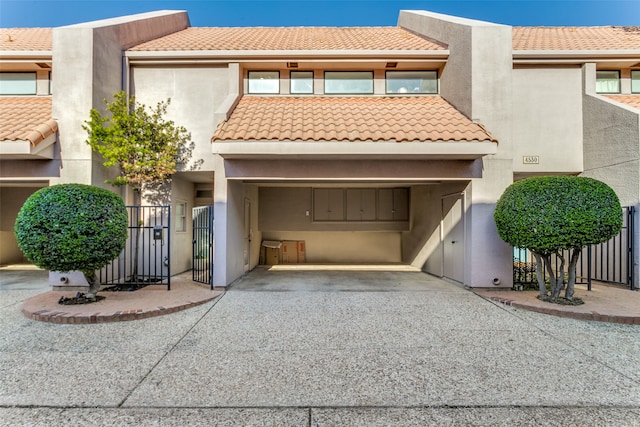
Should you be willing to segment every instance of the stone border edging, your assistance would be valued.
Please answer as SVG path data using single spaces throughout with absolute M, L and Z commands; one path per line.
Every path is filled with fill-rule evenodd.
M 104 313 L 96 312 L 92 314 L 82 313 L 73 313 L 58 311 L 42 310 L 35 312 L 31 312 L 23 308 L 22 312 L 24 316 L 32 320 L 46 322 L 61 324 L 91 324 L 138 320 L 174 313 L 206 303 L 220 296 L 221 295 L 215 295 L 207 299 L 169 307 L 160 306 L 146 311 L 142 309 L 121 311 L 117 311 L 112 313 Z
M 596 312 L 586 313 L 567 311 L 550 308 L 533 306 L 516 302 L 514 300 L 498 297 L 492 297 L 475 294 L 483 298 L 501 303 L 510 306 L 534 312 L 566 318 L 571 318 L 581 320 L 588 320 L 604 322 L 625 324 L 632 325 L 640 325 L 640 316 L 626 316 L 604 315 Z

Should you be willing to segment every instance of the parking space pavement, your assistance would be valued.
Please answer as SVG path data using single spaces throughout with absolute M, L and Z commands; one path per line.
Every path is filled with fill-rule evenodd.
M 523 310 L 486 299 L 457 286 L 415 271 L 270 271 L 258 268 L 234 284 L 226 293 L 208 302 L 173 314 L 132 321 L 96 324 L 55 324 L 29 320 L 20 313 L 24 302 L 47 288 L 0 286 L 0 425 L 288 425 L 292 426 L 459 425 L 587 425 L 640 426 L 640 326 L 562 318 Z

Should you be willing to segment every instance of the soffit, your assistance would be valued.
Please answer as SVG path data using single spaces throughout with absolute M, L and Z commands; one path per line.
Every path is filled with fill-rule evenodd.
M 447 47 L 442 44 L 428 40 L 399 27 L 218 27 L 214 28 L 192 27 L 133 47 L 128 51 L 296 51 L 441 51 L 446 51 Z
M 269 97 L 245 96 L 240 101 L 228 119 L 220 123 L 212 138 L 212 142 L 250 141 L 353 142 L 394 142 L 398 143 L 415 142 L 497 142 L 481 125 L 471 121 L 440 96 L 362 97 L 292 97 L 285 96 Z

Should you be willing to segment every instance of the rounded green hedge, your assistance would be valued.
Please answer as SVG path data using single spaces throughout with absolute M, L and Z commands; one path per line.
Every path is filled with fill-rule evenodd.
M 606 241 L 620 232 L 622 225 L 622 211 L 618 197 L 610 187 L 602 182 L 591 178 L 571 176 L 545 176 L 524 179 L 516 182 L 507 188 L 496 205 L 494 218 L 500 237 L 512 246 L 527 248 L 541 254 L 553 253 L 560 249 L 578 248 Z
M 123 200 L 113 192 L 98 187 L 79 184 L 61 184 L 41 189 L 30 196 L 19 211 L 14 230 L 18 245 L 30 262 L 43 269 L 64 272 L 76 270 L 86 272 L 100 269 L 118 256 L 124 247 L 127 237 L 128 216 Z

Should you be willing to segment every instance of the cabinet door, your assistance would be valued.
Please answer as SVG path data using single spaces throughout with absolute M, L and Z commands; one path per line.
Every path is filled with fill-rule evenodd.
M 377 219 L 381 221 L 393 221 L 393 189 L 378 189 L 378 212 Z
M 347 217 L 347 221 L 374 221 L 376 218 L 376 189 L 346 189 Z
M 399 188 L 395 189 L 378 189 L 378 220 L 383 221 L 407 221 L 409 218 L 409 194 L 407 188 Z
M 400 188 L 396 189 L 393 189 L 393 219 L 397 221 L 405 221 L 409 220 L 409 196 L 407 188 Z
M 343 189 L 314 189 L 314 220 L 319 221 L 340 221 L 344 220 L 344 194 Z

